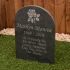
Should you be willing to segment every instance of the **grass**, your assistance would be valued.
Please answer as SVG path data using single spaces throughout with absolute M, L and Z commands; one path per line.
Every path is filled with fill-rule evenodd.
M 55 61 L 56 60 L 55 64 L 40 63 L 36 61 L 30 61 L 22 59 L 16 59 L 16 53 L 15 55 L 16 50 L 15 45 L 15 37 L 13 36 L 0 36 L 0 70 L 70 70 L 70 43 L 66 42 L 56 42 L 56 53 L 55 51 L 56 55 L 55 59 L 56 57 Z

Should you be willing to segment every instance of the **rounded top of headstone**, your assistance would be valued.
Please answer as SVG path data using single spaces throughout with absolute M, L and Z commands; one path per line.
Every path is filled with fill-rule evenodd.
M 19 11 L 23 10 L 21 9 L 30 8 L 36 8 L 44 10 L 46 12 L 52 17 L 52 18 L 54 22 L 54 19 L 50 12 L 44 8 L 40 6 L 34 5 L 27 5 L 29 6 L 25 6 L 19 9 L 20 10 L 16 12 L 19 13 Z
M 45 24 L 45 28 L 47 26 L 51 28 L 52 27 L 54 27 L 54 21 L 53 17 L 48 10 L 46 10 L 43 8 L 38 6 L 32 5 L 28 5 L 30 6 L 26 6 L 22 8 L 17 12 L 16 17 L 16 23 L 18 23 L 23 24 L 21 23 L 27 24 L 31 24 L 32 23 L 34 25 L 39 25 L 44 26 Z

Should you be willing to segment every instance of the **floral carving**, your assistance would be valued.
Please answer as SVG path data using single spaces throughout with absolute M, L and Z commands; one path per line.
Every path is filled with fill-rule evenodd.
M 33 9 L 29 9 L 28 13 L 27 11 L 28 17 L 28 22 L 35 23 L 37 21 L 39 21 L 40 14 L 37 14 L 35 10 Z

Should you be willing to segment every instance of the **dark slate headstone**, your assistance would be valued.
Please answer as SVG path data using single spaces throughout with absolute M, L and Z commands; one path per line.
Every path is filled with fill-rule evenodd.
M 16 36 L 16 56 L 17 58 L 28 59 L 37 60 L 41 62 L 55 63 L 54 62 L 54 56 L 55 40 L 55 30 L 54 21 L 52 17 L 49 12 L 40 7 L 36 6 L 29 6 L 25 7 L 19 10 L 16 15 L 16 30 L 15 28 Z

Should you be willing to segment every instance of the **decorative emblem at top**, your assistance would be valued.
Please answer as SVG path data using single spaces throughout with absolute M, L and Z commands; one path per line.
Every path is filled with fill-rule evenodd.
M 37 14 L 35 10 L 33 9 L 29 9 L 28 13 L 27 11 L 28 17 L 28 22 L 35 23 L 37 21 L 39 21 L 40 14 Z

